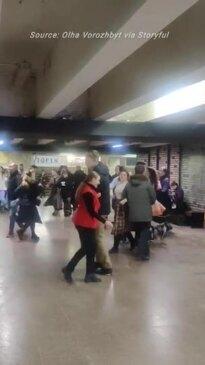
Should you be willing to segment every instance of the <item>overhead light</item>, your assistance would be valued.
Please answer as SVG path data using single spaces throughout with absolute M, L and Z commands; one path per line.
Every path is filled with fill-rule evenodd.
M 121 144 L 116 144 L 118 145 L 114 145 L 111 147 L 116 148 L 120 148 L 124 146 Z
M 150 121 L 160 117 L 187 110 L 198 106 L 205 105 L 205 80 L 201 81 L 193 84 L 176 90 L 159 98 L 135 108 L 134 108 L 114 117 L 107 120 L 112 121 L 143 122 Z
M 11 142 L 12 145 L 16 145 L 21 143 L 24 139 L 25 138 L 13 138 L 13 140 Z
M 0 145 L 3 145 L 4 144 L 4 140 L 0 140 Z
M 135 154 L 126 154 L 122 157 L 131 158 L 135 158 L 138 156 Z
M 38 141 L 38 145 L 47 145 L 52 143 L 56 140 L 54 139 L 39 139 Z
M 154 101 L 154 105 L 155 117 L 156 118 L 171 114 L 185 110 L 205 104 L 205 80 L 202 81 L 177 90 Z

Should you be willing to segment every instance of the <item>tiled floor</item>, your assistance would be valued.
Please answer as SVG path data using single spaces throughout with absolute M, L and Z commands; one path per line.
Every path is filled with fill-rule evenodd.
M 174 234 L 165 240 L 166 246 L 156 242 L 152 247 L 152 257 L 149 263 L 138 262 L 126 248 L 122 248 L 120 254 L 113 257 L 114 277 L 104 277 L 101 284 L 85 284 L 82 280 L 84 275 L 85 261 L 80 262 L 75 274 L 75 285 L 69 286 L 63 281 L 60 270 L 64 263 L 75 251 L 79 244 L 78 237 L 69 219 L 52 217 L 49 208 L 44 208 L 44 225 L 37 228 L 42 240 L 36 245 L 28 241 L 20 242 L 16 239 L 6 239 L 8 216 L 0 215 L 1 242 L 0 247 L 0 365 L 127 365 L 205 365 L 205 236 L 203 230 L 193 230 L 189 228 L 175 228 Z M 113 237 L 108 237 L 109 247 Z

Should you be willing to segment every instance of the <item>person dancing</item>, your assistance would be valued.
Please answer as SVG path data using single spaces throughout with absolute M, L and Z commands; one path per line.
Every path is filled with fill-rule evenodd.
M 104 218 L 98 214 L 100 208 L 99 195 L 97 191 L 97 188 L 100 183 L 100 176 L 96 172 L 92 171 L 88 175 L 84 182 L 80 186 L 76 194 L 77 208 L 75 212 L 73 217 L 73 221 L 79 234 L 80 241 L 81 243 L 81 247 L 67 265 L 62 270 L 65 280 L 69 283 L 73 283 L 72 273 L 80 260 L 86 255 L 86 274 L 84 280 L 87 283 L 94 282 L 98 282 L 102 281 L 95 275 L 95 265 L 94 260 L 96 253 L 97 241 L 96 236 L 96 232 L 99 226 L 100 222 L 104 224 L 105 228 L 112 228 L 112 223 Z
M 19 209 L 16 216 L 16 221 L 21 228 L 17 232 L 19 239 L 23 241 L 25 231 L 30 227 L 31 231 L 31 237 L 33 242 L 38 243 L 39 239 L 35 232 L 35 223 L 42 223 L 40 216 L 38 212 L 37 205 L 40 205 L 40 201 L 39 196 L 42 192 L 42 188 L 32 177 L 29 171 L 25 176 L 20 186 L 16 189 L 15 194 L 19 201 Z

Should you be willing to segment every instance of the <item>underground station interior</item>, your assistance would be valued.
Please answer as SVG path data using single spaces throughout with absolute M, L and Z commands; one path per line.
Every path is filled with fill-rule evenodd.
M 205 93 L 204 0 L 60 0 L 0 0 L 0 238 L 0 365 L 205 365 L 204 335 L 205 315 L 205 268 Z M 97 216 L 103 205 L 102 185 L 95 188 L 86 182 L 92 170 L 86 161 L 93 151 L 99 165 L 106 170 L 109 178 L 107 197 L 111 214 L 101 213 L 106 222 L 91 216 L 96 225 L 88 228 L 97 234 L 97 224 L 103 225 L 104 248 L 110 264 L 107 275 L 92 274 L 102 281 L 86 282 L 88 252 L 76 267 L 71 284 L 62 270 L 82 244 L 75 221 L 78 210 L 83 209 L 90 218 L 90 209 L 75 196 L 75 202 L 65 208 L 61 179 L 64 173 L 74 179 L 76 169 L 84 173 L 78 197 L 83 195 L 83 189 L 91 189 L 99 204 Z M 150 212 L 163 189 L 163 172 L 168 183 L 167 194 L 171 203 L 160 216 L 150 218 L 149 257 L 146 261 L 139 258 L 141 244 L 136 229 L 125 228 L 135 235 L 135 246 L 131 251 L 125 230 L 113 255 L 118 210 L 113 202 L 116 197 L 117 183 L 122 184 L 120 172 L 116 173 L 116 167 L 120 166 L 127 179 L 121 200 L 132 185 L 139 173 L 139 164 L 142 168 L 143 181 L 155 191 L 155 203 L 149 203 Z M 20 211 L 29 195 L 18 195 L 16 191 L 27 189 L 33 184 L 42 190 L 33 204 L 40 217 L 40 224 L 26 226 L 26 219 L 19 225 Z M 124 203 L 129 211 L 118 201 L 127 223 L 132 206 L 138 207 L 139 200 Z M 155 171 L 159 185 L 156 189 L 148 172 L 150 168 Z M 61 202 L 46 204 L 54 192 Z M 179 197 L 173 187 L 178 188 L 183 209 L 177 210 Z M 97 263 L 98 251 L 95 245 L 94 265 Z M 13 187 L 14 176 L 19 178 L 17 186 Z M 14 227 L 11 233 L 11 218 L 14 217 Z M 15 193 L 11 199 L 11 188 Z

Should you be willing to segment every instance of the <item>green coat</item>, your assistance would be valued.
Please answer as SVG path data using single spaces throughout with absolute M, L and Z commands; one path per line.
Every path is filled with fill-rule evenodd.
M 128 203 L 129 211 L 129 222 L 150 222 L 152 219 L 152 210 L 151 206 L 155 203 L 156 199 L 156 194 L 151 184 L 146 176 L 142 175 L 135 175 L 130 178 L 129 182 L 126 186 L 123 192 L 123 199 L 126 198 Z

